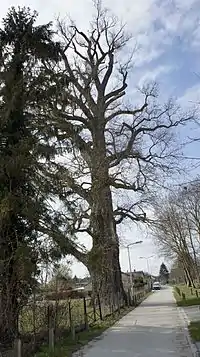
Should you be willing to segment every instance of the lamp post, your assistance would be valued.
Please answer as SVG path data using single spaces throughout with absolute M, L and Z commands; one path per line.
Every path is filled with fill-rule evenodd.
M 130 251 L 130 247 L 133 245 L 140 244 L 144 241 L 138 241 L 130 243 L 126 246 L 128 254 L 129 266 L 130 280 L 131 290 L 133 286 L 133 282 L 132 269 L 131 262 Z
M 145 259 L 147 263 L 147 269 L 148 273 L 150 276 L 150 280 L 148 279 L 149 292 L 150 291 L 152 290 L 152 279 L 149 263 L 149 258 L 150 260 L 153 256 L 154 258 L 154 255 L 147 257 L 140 257 L 140 259 Z
M 140 259 L 145 259 L 147 263 L 147 270 L 148 274 L 151 274 L 150 270 L 149 261 L 150 258 L 154 257 L 154 255 L 147 257 L 140 257 Z

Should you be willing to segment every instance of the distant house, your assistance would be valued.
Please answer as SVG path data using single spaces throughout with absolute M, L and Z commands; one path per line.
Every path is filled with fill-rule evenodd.
M 87 295 L 91 293 L 92 289 L 92 285 L 91 278 L 89 277 L 81 278 L 77 278 L 76 276 L 72 279 L 73 283 L 73 290 L 81 291 L 85 293 Z
M 125 291 L 128 291 L 129 287 L 130 289 L 131 279 L 131 274 L 132 276 L 133 286 L 137 287 L 146 285 L 146 284 L 150 285 L 151 283 L 152 278 L 151 275 L 148 274 L 143 272 L 144 271 L 135 271 L 135 269 L 132 273 L 128 272 L 126 273 L 122 272 L 122 280 Z
M 87 284 L 91 282 L 91 278 L 90 277 L 80 278 L 79 278 L 75 275 L 73 279 L 72 280 L 72 281 L 74 285 L 74 287 L 86 286 Z

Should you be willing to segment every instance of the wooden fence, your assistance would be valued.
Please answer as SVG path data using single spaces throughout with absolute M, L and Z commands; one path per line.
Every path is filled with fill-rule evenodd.
M 48 301 L 39 301 L 35 303 L 31 303 L 24 307 L 19 318 L 18 327 L 18 335 L 16 339 L 12 351 L 0 351 L 0 357 L 25 357 L 33 355 L 43 345 L 49 345 L 49 350 L 54 350 L 55 345 L 62 337 L 71 335 L 71 339 L 75 339 L 76 333 L 87 330 L 98 321 L 104 320 L 108 316 L 118 313 L 120 314 L 122 309 L 125 307 L 124 302 L 120 301 L 117 297 L 115 303 L 105 305 L 101 303 L 99 295 L 95 302 L 90 298 L 86 298 L 66 300 L 50 302 Z M 128 306 L 137 306 L 145 297 L 149 290 L 147 287 L 141 289 L 135 289 L 131 292 L 128 292 Z

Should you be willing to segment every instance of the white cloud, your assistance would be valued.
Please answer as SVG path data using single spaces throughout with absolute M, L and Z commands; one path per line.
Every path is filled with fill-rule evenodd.
M 191 36 L 192 38 L 192 47 L 199 52 L 200 50 L 200 23 L 199 26 L 195 28 Z
M 188 88 L 185 92 L 178 100 L 179 104 L 183 107 L 187 107 L 197 105 L 195 104 L 199 105 L 200 103 L 200 84 L 197 84 L 192 87 Z
M 154 68 L 154 69 L 150 71 L 146 71 L 142 76 L 139 81 L 139 87 L 141 87 L 147 83 L 153 81 L 157 81 L 161 75 L 169 73 L 171 70 L 172 72 L 173 67 L 168 65 L 159 65 L 159 66 Z
M 127 29 L 133 34 L 134 42 L 137 42 L 139 50 L 136 54 L 135 63 L 139 66 L 148 63 L 157 58 L 163 53 L 165 45 L 170 43 L 176 34 L 180 36 L 186 32 L 192 30 L 194 25 L 194 21 L 198 16 L 196 11 L 192 12 L 191 7 L 198 3 L 196 0 L 189 0 L 185 1 L 175 0 L 172 4 L 167 0 L 158 2 L 155 0 L 125 0 L 116 0 L 113 9 L 113 0 L 104 0 L 103 4 L 110 9 L 123 21 L 127 24 Z M 21 5 L 29 6 L 39 11 L 40 17 L 40 22 L 47 22 L 55 18 L 59 15 L 64 18 L 67 13 L 74 19 L 80 27 L 86 28 L 94 12 L 91 0 L 68 0 L 66 3 L 61 0 L 51 0 L 47 1 L 33 0 L 16 1 L 7 0 L 1 8 L 1 13 L 4 17 L 8 8 L 12 5 L 16 6 Z M 193 35 L 193 40 L 195 44 L 195 38 L 199 38 L 199 32 L 197 28 Z M 162 24 L 162 28 L 155 28 L 156 20 Z
M 175 4 L 176 8 L 182 10 L 187 11 L 191 9 L 195 5 L 199 3 L 199 0 L 175 0 Z

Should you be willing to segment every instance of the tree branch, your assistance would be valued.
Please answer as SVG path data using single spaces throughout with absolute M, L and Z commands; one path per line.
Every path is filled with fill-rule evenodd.
M 92 199 L 90 191 L 83 188 L 82 185 L 79 185 L 72 176 L 68 169 L 63 167 L 59 172 L 58 175 L 59 178 L 60 176 L 60 180 L 63 184 L 67 184 L 72 190 L 74 192 L 87 201 L 88 204 L 92 204 Z
M 127 218 L 135 222 L 142 222 L 140 221 L 146 222 L 146 214 L 145 212 L 140 214 L 132 212 L 133 207 L 137 206 L 136 205 L 136 203 L 129 208 L 121 207 L 117 207 L 117 209 L 113 211 L 115 218 L 116 216 L 115 220 L 116 224 L 120 224 Z M 116 217 L 119 216 L 119 218 Z
M 141 108 L 133 110 L 119 110 L 113 113 L 106 118 L 106 120 L 107 122 L 118 116 L 123 115 L 132 115 L 134 116 L 139 113 L 143 112 L 146 107 L 147 107 L 147 103 L 145 103 Z
M 81 262 L 86 266 L 87 266 L 87 252 L 82 250 L 82 252 L 80 249 L 81 247 L 71 240 L 65 235 L 65 233 L 60 230 L 55 230 L 51 223 L 49 227 L 40 225 L 39 230 L 39 231 L 48 236 L 52 238 L 55 243 L 57 243 L 58 246 L 61 251 L 61 253 L 65 255 L 68 254 L 74 256 L 77 260 Z
M 87 253 L 85 253 L 79 250 L 79 248 L 76 244 L 69 242 L 68 241 L 67 250 L 68 254 L 72 255 L 73 256 L 79 261 L 82 262 L 87 268 L 87 261 L 88 261 L 87 257 Z
M 111 92 L 106 95 L 105 96 L 106 109 L 108 108 L 111 103 L 119 98 L 125 94 L 125 92 L 124 92 L 127 86 L 126 80 L 127 78 L 127 71 L 124 75 L 123 73 L 123 83 L 121 87 Z
M 102 90 L 104 95 L 106 87 L 111 76 L 113 69 L 114 60 L 114 56 L 112 52 L 111 52 L 109 53 L 108 54 L 109 59 L 108 68 L 105 74 L 101 84 Z
M 130 133 L 130 137 L 128 141 L 127 145 L 125 149 L 117 153 L 112 154 L 108 157 L 108 161 L 110 165 L 110 168 L 118 165 L 122 160 L 130 158 L 135 158 L 145 160 L 145 157 L 140 155 L 139 151 L 137 151 L 133 152 L 133 145 L 135 141 L 139 134 L 143 133 L 144 134 L 153 133 L 158 131 L 162 129 L 169 129 L 177 126 L 192 119 L 192 115 L 184 119 L 180 119 L 173 122 L 170 116 L 169 116 L 168 120 L 169 120 L 168 124 L 158 124 L 152 127 L 144 127 L 144 126 L 137 129 L 136 129 L 134 125 L 130 125 L 124 122 L 121 128 L 121 134 L 123 130 L 123 128 L 127 128 L 128 129 Z M 166 110 L 161 113 L 157 116 L 159 117 L 163 117 L 161 116 L 166 113 Z M 151 119 L 155 121 L 156 121 L 157 117 L 155 117 Z M 152 158 L 153 158 L 153 155 L 148 155 Z
M 73 124 L 68 121 L 68 123 L 66 120 L 62 120 L 53 113 L 52 113 L 50 114 L 54 122 L 56 127 L 57 127 L 59 123 L 59 130 L 60 130 L 65 133 L 57 133 L 57 136 L 58 140 L 66 139 L 67 138 L 71 138 L 73 142 L 75 142 L 77 147 L 80 151 L 83 157 L 89 166 L 90 166 L 92 151 L 89 144 L 80 136 L 79 131 L 81 128 L 77 127 Z M 64 117 L 65 119 L 65 114 Z
M 126 182 L 121 179 L 115 179 L 111 177 L 110 176 L 110 180 L 109 182 L 111 186 L 117 189 L 131 190 L 136 192 L 140 191 L 144 191 L 144 188 L 140 186 L 138 181 L 137 181 L 132 184 L 130 184 Z
M 60 50 L 66 69 L 67 73 L 67 77 L 68 81 L 73 83 L 77 89 L 80 94 L 84 96 L 87 101 L 90 105 L 90 107 L 94 109 L 96 106 L 96 104 L 92 96 L 89 91 L 86 91 L 86 88 L 82 87 L 74 73 L 70 65 L 66 55 L 63 50 Z M 92 119 L 92 114 L 87 106 L 84 105 L 83 102 L 78 99 L 78 97 L 74 97 L 83 111 L 86 116 L 87 117 L 91 119 Z M 67 96 L 69 95 L 68 93 Z

